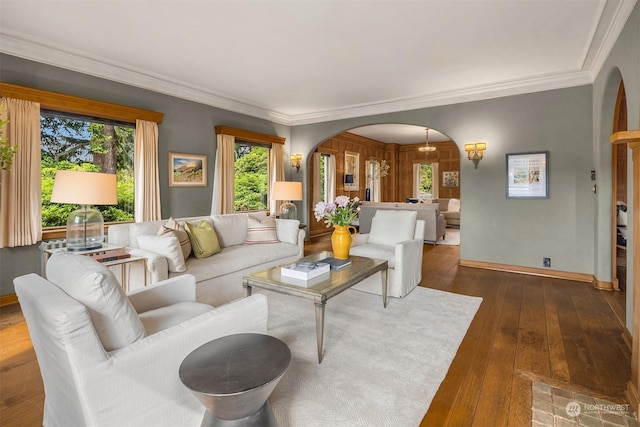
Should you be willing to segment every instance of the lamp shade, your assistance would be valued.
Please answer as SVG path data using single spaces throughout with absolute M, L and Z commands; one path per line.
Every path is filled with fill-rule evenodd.
M 302 182 L 297 182 L 275 181 L 273 187 L 271 197 L 272 200 L 285 200 L 289 201 L 294 200 L 302 200 Z
M 78 204 L 85 205 L 113 205 L 117 204 L 117 178 L 115 174 L 110 174 L 93 172 L 62 170 L 57 170 L 51 197 L 51 202 L 56 203 Z

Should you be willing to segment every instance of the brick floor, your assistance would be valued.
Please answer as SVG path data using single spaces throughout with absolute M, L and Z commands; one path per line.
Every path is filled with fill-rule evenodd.
M 543 383 L 532 382 L 532 427 L 573 427 L 577 426 L 594 427 L 640 427 L 640 421 L 630 413 L 630 405 L 622 404 L 617 404 L 572 391 L 560 389 Z

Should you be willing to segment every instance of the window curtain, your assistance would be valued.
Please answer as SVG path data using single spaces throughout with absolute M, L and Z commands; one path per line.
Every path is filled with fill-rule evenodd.
M 161 215 L 158 158 L 158 123 L 140 120 L 136 120 L 134 155 L 135 192 L 134 213 L 135 222 L 161 220 Z
M 336 156 L 330 154 L 326 160 L 327 167 L 325 181 L 326 179 L 326 196 L 328 202 L 334 202 L 336 195 Z
M 372 162 L 372 173 L 374 190 L 372 196 L 372 200 L 375 202 L 381 202 L 381 189 L 380 166 L 379 162 L 375 161 L 376 162 Z
M 16 144 L 18 148 L 9 171 L 0 171 L 0 247 L 12 247 L 32 245 L 37 243 L 42 237 L 41 196 L 41 151 L 40 128 L 40 104 L 28 101 L 9 98 L 1 98 L 0 103 L 3 107 L 0 116 L 9 122 L 3 129 L 3 134 L 12 146 Z
M 282 144 L 275 143 L 271 145 L 269 160 L 269 194 L 272 194 L 274 182 L 279 181 L 285 181 L 284 164 L 284 150 Z M 270 200 L 270 212 L 273 216 L 279 211 L 282 201 Z
M 214 215 L 234 213 L 234 185 L 235 137 L 231 135 L 217 135 L 217 144 L 214 177 L 214 183 L 211 214 Z
M 313 186 L 312 203 L 313 207 L 321 201 L 321 176 L 323 172 L 321 169 L 321 154 L 317 152 L 313 154 L 313 168 L 312 166 L 313 174 Z
M 431 163 L 432 167 L 432 198 L 434 199 L 438 199 L 439 197 L 439 169 L 438 167 L 439 165 L 436 161 L 435 163 Z

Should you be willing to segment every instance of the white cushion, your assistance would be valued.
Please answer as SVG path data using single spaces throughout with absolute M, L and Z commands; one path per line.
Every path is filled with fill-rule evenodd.
M 448 205 L 447 211 L 452 212 L 459 212 L 460 208 L 460 200 L 458 199 L 453 198 L 449 200 Z
M 169 234 L 164 234 L 160 236 L 142 235 L 137 238 L 139 248 L 145 250 L 160 254 L 166 257 L 168 264 L 168 268 L 170 272 L 185 272 L 186 270 L 185 260 L 183 254 L 180 242 L 173 232 Z
M 369 258 L 382 259 L 388 261 L 388 268 L 393 269 L 395 268 L 396 257 L 395 256 L 395 247 L 393 246 L 382 245 L 372 244 L 363 244 L 365 245 L 355 246 L 350 249 L 350 254 L 352 255 L 365 257 Z
M 217 215 L 213 217 L 213 225 L 221 247 L 226 247 L 244 244 L 247 233 L 247 214 L 227 214 L 225 215 Z
M 145 330 L 136 312 L 114 275 L 103 265 L 89 257 L 65 252 L 58 252 L 49 259 L 47 265 L 47 278 L 70 296 L 86 306 L 90 314 L 95 329 L 106 351 L 110 351 L 124 347 L 144 337 Z
M 277 239 L 281 242 L 297 245 L 298 236 L 299 232 L 299 227 L 300 221 L 291 219 L 276 219 L 276 229 Z
M 369 234 L 368 243 L 392 246 L 400 242 L 414 239 L 416 221 L 417 215 L 417 211 L 400 210 L 378 210 L 372 220 L 371 229 Z
M 184 259 L 188 258 L 191 253 L 192 248 L 189 237 L 183 226 L 179 224 L 176 220 L 171 217 L 158 231 L 157 235 L 161 235 L 170 233 L 174 233 L 178 239 L 181 247 Z
M 276 233 L 275 217 L 269 217 L 261 221 L 251 216 L 248 216 L 247 221 L 247 234 L 244 244 L 255 244 L 278 243 L 278 239 Z
M 193 301 L 184 301 L 144 312 L 139 315 L 146 331 L 150 335 L 196 317 L 202 314 L 213 310 L 213 306 Z

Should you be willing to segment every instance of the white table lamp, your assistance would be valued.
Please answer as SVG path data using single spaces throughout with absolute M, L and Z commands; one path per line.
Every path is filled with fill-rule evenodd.
M 104 240 L 104 223 L 102 215 L 99 211 L 91 207 L 91 205 L 112 205 L 117 204 L 117 178 L 115 174 L 65 170 L 58 170 L 56 174 L 51 199 L 51 203 L 81 204 L 82 208 L 74 211 L 70 214 L 67 223 L 67 251 L 81 251 L 101 248 Z
M 302 182 L 296 182 L 276 181 L 274 184 L 271 196 L 272 200 L 284 201 L 280 207 L 280 213 L 279 217 L 283 219 L 297 219 L 297 208 L 291 201 L 295 200 L 297 201 L 302 200 Z

